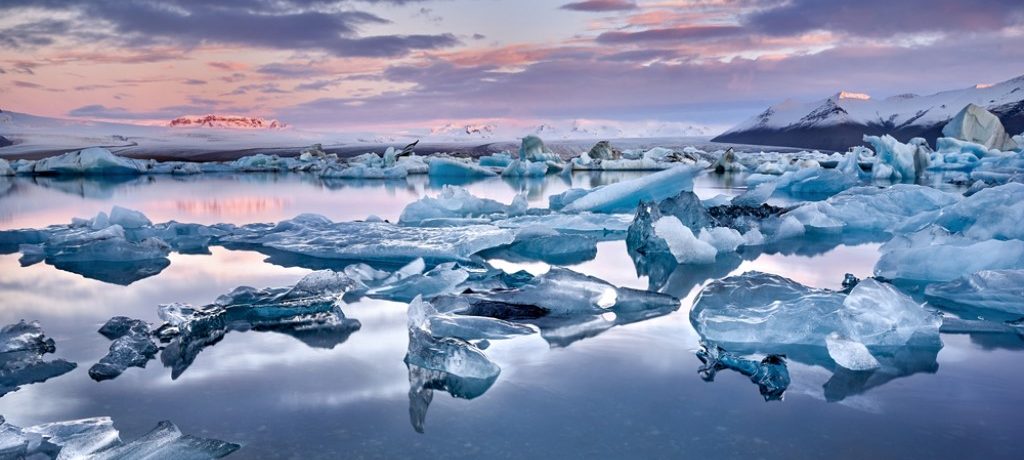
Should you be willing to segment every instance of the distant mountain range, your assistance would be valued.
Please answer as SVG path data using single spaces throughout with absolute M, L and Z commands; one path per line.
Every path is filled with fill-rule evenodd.
M 173 119 L 168 124 L 169 127 L 187 127 L 191 128 L 198 127 L 217 128 L 240 129 L 281 129 L 287 127 L 286 124 L 277 120 L 268 120 L 258 117 L 219 115 L 210 114 L 199 116 L 184 116 Z
M 842 91 L 822 100 L 806 103 L 789 100 L 773 106 L 716 137 L 711 141 L 722 142 L 821 149 L 843 151 L 851 146 L 860 145 L 864 134 L 876 135 L 889 134 L 904 142 L 914 137 L 923 137 L 933 145 L 944 125 L 970 102 L 983 107 L 999 117 L 1007 131 L 1012 134 L 1024 133 L 1024 75 L 997 84 L 981 85 L 924 96 L 905 94 L 877 100 L 866 94 Z

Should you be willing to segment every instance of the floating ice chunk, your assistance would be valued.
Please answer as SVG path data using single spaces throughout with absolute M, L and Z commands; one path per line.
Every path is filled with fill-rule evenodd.
M 743 234 L 743 245 L 748 246 L 760 246 L 765 243 L 765 239 L 762 233 L 757 228 L 753 228 Z
M 541 139 L 534 135 L 528 135 L 523 138 L 518 152 L 519 160 L 535 162 L 543 162 L 551 160 L 561 160 L 558 156 L 548 150 Z
M 169 421 L 160 421 L 156 428 L 139 438 L 129 443 L 118 445 L 112 448 L 94 453 L 88 458 L 98 460 L 107 460 L 136 458 L 141 459 L 216 459 L 225 457 L 241 448 L 240 445 L 214 439 L 202 438 L 183 434 L 178 427 Z
M 501 175 L 504 177 L 543 177 L 548 173 L 549 167 L 548 163 L 541 161 L 515 160 L 503 169 Z
M 109 217 L 109 223 L 113 225 L 119 225 L 125 229 L 136 229 L 151 226 L 152 222 L 141 212 L 127 209 L 119 206 L 114 206 Z
M 596 232 L 600 233 L 609 232 L 625 232 L 632 221 L 632 216 L 628 214 L 599 214 L 584 212 L 576 214 L 563 214 L 559 213 L 535 215 L 527 215 L 492 221 L 493 225 L 503 228 L 548 228 L 559 232 L 578 233 Z
M 521 335 L 529 335 L 535 333 L 532 328 L 499 319 L 487 317 L 440 313 L 428 302 L 423 300 L 421 296 L 417 296 L 409 304 L 408 318 L 410 327 L 416 327 L 426 330 L 436 338 L 451 337 L 464 340 L 503 339 Z
M 875 266 L 874 272 L 876 276 L 891 279 L 926 282 L 949 281 L 984 270 L 1017 269 L 1024 266 L 1024 240 L 991 240 L 979 241 L 956 234 L 950 234 L 944 230 L 930 227 L 919 232 L 891 240 L 882 247 L 882 255 Z
M 781 190 L 786 190 L 793 193 L 832 195 L 858 185 L 858 175 L 837 169 L 828 169 L 820 168 L 805 168 L 783 174 L 776 183 L 776 189 Z
M 37 322 L 20 322 L 5 326 L 0 331 L 0 396 L 19 389 L 21 385 L 37 383 L 62 375 L 74 369 L 76 364 L 60 359 L 44 361 L 43 356 L 56 350 L 53 340 L 46 337 Z
M 35 162 L 32 168 L 32 173 L 39 175 L 131 175 L 144 173 L 145 169 L 142 162 L 118 156 L 103 148 L 93 147 L 52 157 L 42 159 Z
M 781 400 L 791 381 L 784 356 L 772 354 L 765 357 L 759 361 L 742 358 L 713 344 L 703 344 L 696 354 L 703 364 L 698 372 L 705 381 L 713 381 L 718 371 L 725 369 L 731 369 L 749 377 L 752 382 L 758 385 L 760 393 L 766 401 Z
M 844 368 L 855 371 L 863 371 L 875 369 L 880 367 L 880 363 L 870 352 L 864 344 L 851 340 L 845 338 L 834 332 L 825 337 L 826 345 L 829 355 L 836 363 Z
M 717 251 L 714 246 L 695 237 L 692 231 L 673 216 L 665 216 L 654 223 L 654 236 L 664 239 L 670 251 L 679 264 L 702 264 L 713 263 L 717 255 Z
M 930 223 L 934 223 L 951 232 L 958 232 L 967 237 L 978 240 L 999 239 L 1024 239 L 1024 229 L 1020 224 L 1024 219 L 1024 184 L 1013 182 L 981 190 L 955 203 L 944 207 L 935 214 L 922 216 L 918 219 L 912 219 L 900 229 L 906 231 L 915 231 Z
M 484 166 L 482 158 L 480 165 L 474 164 L 470 161 L 462 161 L 452 158 L 442 158 L 432 158 L 428 161 L 429 169 L 428 173 L 430 176 L 443 177 L 484 177 L 497 176 L 496 172 Z
M 913 179 L 921 174 L 928 165 L 929 152 L 926 145 L 902 144 L 890 135 L 876 136 L 864 135 L 863 141 L 872 144 L 877 154 L 879 163 L 875 163 L 873 172 L 876 179 L 890 179 L 896 181 Z M 882 170 L 889 173 L 887 177 L 881 177 Z M 884 165 L 888 166 L 891 170 L 887 168 L 879 168 Z
M 129 367 L 137 367 L 144 368 L 147 362 L 153 358 L 159 350 L 156 344 L 152 340 L 149 325 L 140 320 L 135 320 L 121 316 L 110 319 L 100 330 L 101 334 L 113 340 L 108 353 L 96 364 L 89 369 L 89 376 L 97 381 L 101 381 L 115 378 L 123 373 Z
M 826 346 L 825 337 L 833 332 L 868 346 L 938 345 L 938 329 L 941 319 L 889 285 L 869 279 L 861 282 L 847 295 L 840 292 L 808 287 L 779 276 L 758 272 L 747 273 L 714 281 L 701 291 L 690 314 L 691 322 L 703 339 L 721 343 L 756 345 L 797 345 Z
M 408 227 L 376 222 L 332 222 L 319 215 L 304 214 L 271 227 L 264 225 L 252 225 L 243 227 L 235 234 L 222 238 L 224 242 L 252 244 L 312 257 L 331 259 L 340 259 L 400 263 L 422 258 L 439 261 L 464 260 L 483 250 L 511 243 L 514 238 L 513 232 L 488 225 L 474 225 L 450 228 L 428 228 Z
M 391 282 L 385 281 L 382 286 L 370 289 L 366 295 L 375 298 L 407 302 L 418 296 L 429 298 L 439 295 L 454 293 L 457 287 L 469 278 L 468 272 L 464 269 L 457 267 L 454 262 L 441 264 L 422 274 L 418 273 L 402 277 Z
M 378 167 L 361 164 L 356 164 L 343 167 L 339 167 L 331 166 L 325 169 L 320 173 L 320 177 L 328 179 L 366 179 L 389 180 L 398 180 L 405 179 L 409 174 L 409 170 L 403 166 Z
M 676 166 L 676 167 L 639 178 L 599 187 L 589 190 L 572 189 L 559 195 L 553 195 L 549 200 L 551 209 L 560 209 L 564 212 L 573 213 L 585 211 L 607 213 L 626 212 L 634 210 L 641 201 L 658 202 L 667 198 L 678 195 L 681 191 L 692 189 L 692 179 L 700 170 L 691 166 Z
M 943 136 L 959 139 L 974 143 L 980 144 L 989 149 L 997 149 L 1006 151 L 1018 148 L 1016 143 L 1005 130 L 999 118 L 984 108 L 975 104 L 971 103 L 965 107 L 943 127 L 942 132 Z
M 804 226 L 796 217 L 788 215 L 782 218 L 776 231 L 772 236 L 772 240 L 777 241 L 795 237 L 802 236 L 805 232 Z
M 11 167 L 10 163 L 5 159 L 0 159 L 0 176 L 13 176 L 16 174 L 15 170 Z
M 713 166 L 714 171 L 720 174 L 728 172 L 741 172 L 747 169 L 737 161 L 736 155 L 731 147 L 720 156 Z
M 709 244 L 715 248 L 718 253 L 728 253 L 735 252 L 739 246 L 744 245 L 746 240 L 737 230 L 725 227 L 716 227 L 712 228 L 705 228 L 700 231 L 699 239 Z
M 787 214 L 796 218 L 803 224 L 810 227 L 826 227 L 840 228 L 851 231 L 857 230 L 870 231 L 889 231 L 898 225 L 906 224 L 907 219 L 922 213 L 931 212 L 955 203 L 962 198 L 957 195 L 941 191 L 928 187 L 906 184 L 897 184 L 887 188 L 867 187 L 856 187 L 845 191 L 822 202 L 807 203 Z
M 46 442 L 59 446 L 59 454 L 56 458 L 60 460 L 85 459 L 102 451 L 122 445 L 118 432 L 113 426 L 112 420 L 108 417 L 92 418 L 43 424 L 27 427 L 24 432 L 39 435 L 46 438 Z
M 984 270 L 944 283 L 932 284 L 926 287 L 925 293 L 930 301 L 942 304 L 949 304 L 1002 311 L 1013 314 L 1024 315 L 1024 269 L 1010 269 L 1008 270 Z
M 498 167 L 503 168 L 509 165 L 513 160 L 512 156 L 507 152 L 502 152 L 491 155 L 480 156 L 477 163 L 482 167 Z
M 733 198 L 730 203 L 735 206 L 741 206 L 756 207 L 767 202 L 776 189 L 776 184 L 772 182 L 765 182 L 750 188 L 742 194 Z
M 437 197 L 424 197 L 406 206 L 399 219 L 399 223 L 403 225 L 417 225 L 427 221 L 441 219 L 487 217 L 496 214 L 511 217 L 523 214 L 526 210 L 528 205 L 524 195 L 518 195 L 509 206 L 491 199 L 475 197 L 462 187 L 445 185 Z
M 437 389 L 447 391 L 454 396 L 469 399 L 483 394 L 494 382 L 500 374 L 500 368 L 486 357 L 478 348 L 466 341 L 455 337 L 435 337 L 430 330 L 430 319 L 433 315 L 432 307 L 419 299 L 410 304 L 408 319 L 409 327 L 409 343 L 405 361 L 410 373 L 410 417 L 415 430 L 422 433 L 427 409 L 432 399 L 432 390 Z

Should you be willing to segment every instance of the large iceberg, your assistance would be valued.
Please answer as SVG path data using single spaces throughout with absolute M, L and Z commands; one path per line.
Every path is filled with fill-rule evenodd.
M 999 118 L 981 106 L 971 103 L 966 106 L 942 128 L 943 136 L 959 139 L 974 143 L 980 144 L 987 148 L 1008 151 L 1018 148 L 1016 143 L 1005 130 Z
M 703 339 L 724 344 L 757 345 L 804 345 L 826 347 L 826 337 L 833 333 L 868 347 L 936 346 L 940 343 L 938 333 L 942 319 L 890 285 L 871 279 L 861 281 L 847 294 L 831 290 L 811 288 L 780 276 L 758 272 L 749 272 L 713 282 L 701 291 L 690 314 L 691 322 Z
M 43 359 L 44 355 L 55 352 L 56 348 L 53 340 L 45 336 L 38 323 L 22 321 L 2 327 L 0 331 L 0 396 L 19 389 L 23 385 L 42 382 L 64 374 L 74 369 L 77 365 L 62 359 L 47 361 Z
M 1024 266 L 1024 240 L 978 240 L 935 226 L 930 226 L 915 233 L 897 236 L 883 245 L 881 249 L 882 255 L 875 266 L 874 272 L 876 276 L 888 279 L 918 282 L 936 282 L 949 281 L 984 270 L 1018 269 Z
M 898 226 L 904 224 L 910 218 L 922 213 L 935 211 L 959 201 L 961 196 L 927 187 L 907 184 L 897 184 L 886 188 L 870 187 L 856 187 L 838 194 L 825 201 L 807 203 L 786 214 L 795 218 L 808 228 L 825 231 L 889 231 Z
M 122 157 L 115 155 L 105 148 L 94 147 L 38 160 L 31 166 L 31 173 L 39 175 L 122 175 L 141 174 L 145 172 L 145 163 L 140 161 Z
M 641 201 L 657 202 L 677 195 L 682 191 L 692 189 L 694 176 L 701 171 L 695 166 L 676 166 L 676 167 L 639 178 L 602 186 L 587 190 L 571 189 L 559 195 L 554 195 L 549 198 L 551 208 L 568 213 L 585 212 L 583 211 L 606 213 L 628 212 L 634 210 Z

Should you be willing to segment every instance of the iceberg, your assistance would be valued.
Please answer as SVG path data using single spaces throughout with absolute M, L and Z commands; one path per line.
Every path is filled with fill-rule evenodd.
M 501 152 L 491 155 L 487 155 L 479 157 L 478 162 L 479 166 L 484 167 L 492 167 L 503 168 L 509 165 L 514 160 L 509 152 Z
M 520 215 L 526 212 L 528 205 L 524 195 L 518 195 L 509 206 L 491 199 L 477 198 L 461 187 L 445 185 L 437 197 L 424 197 L 406 206 L 399 219 L 399 224 L 412 226 L 449 219 L 489 217 L 497 214 L 503 217 L 512 217 Z
M 480 316 L 533 325 L 540 329 L 542 337 L 553 346 L 567 346 L 576 341 L 596 335 L 617 325 L 627 324 L 667 314 L 679 308 L 679 300 L 666 294 L 616 287 L 602 280 L 559 267 L 552 267 L 547 273 L 519 283 L 510 289 L 496 289 L 485 292 L 473 292 L 455 296 L 441 296 L 432 301 L 439 312 L 457 315 Z
M 568 213 L 588 212 L 611 213 L 630 212 L 642 201 L 657 202 L 677 195 L 682 191 L 692 189 L 693 178 L 700 170 L 695 166 L 677 166 L 672 168 L 639 178 L 594 188 L 589 190 L 572 189 L 559 195 L 554 195 L 549 198 L 549 206 L 553 209 Z
M 510 164 L 503 169 L 501 173 L 502 177 L 543 177 L 549 172 L 549 166 L 548 162 L 539 161 L 517 160 L 513 160 Z
M 443 158 L 439 157 L 429 159 L 428 163 L 429 167 L 428 175 L 435 177 L 487 177 L 498 176 L 495 171 L 484 166 L 482 157 L 479 165 L 474 164 L 470 161 L 462 161 L 452 158 Z
M 1018 269 L 1024 266 L 1024 240 L 985 240 L 979 241 L 959 234 L 951 233 L 940 227 L 931 226 L 918 232 L 907 235 L 899 235 L 888 242 L 881 248 L 882 254 L 874 269 L 875 276 L 887 279 L 917 282 L 940 282 L 951 281 L 984 270 Z
M 770 182 L 766 182 L 750 187 L 742 194 L 732 198 L 731 203 L 734 206 L 757 207 L 767 202 L 776 189 L 776 183 Z
M 410 321 L 429 332 L 433 336 L 437 338 L 450 337 L 468 341 L 507 339 L 517 336 L 535 334 L 535 330 L 528 326 L 490 317 L 465 315 L 438 312 L 429 302 L 423 300 L 422 296 L 417 296 L 409 303 L 409 313 Z
M 849 189 L 834 196 L 825 201 L 806 203 L 787 213 L 808 228 L 826 231 L 891 231 L 898 226 L 904 225 L 908 219 L 919 214 L 936 211 L 959 201 L 961 196 L 927 187 L 907 184 L 897 184 L 886 188 L 870 187 L 857 187 Z
M 999 118 L 984 108 L 975 104 L 971 103 L 965 107 L 942 128 L 943 136 L 954 138 L 982 145 L 986 148 L 1007 151 L 1018 149 L 1018 145 L 1005 130 Z
M 69 372 L 77 365 L 62 359 L 47 361 L 43 359 L 44 355 L 56 352 L 54 340 L 45 336 L 38 322 L 27 323 L 23 320 L 16 323 L 4 326 L 0 331 L 0 397 L 10 392 L 18 390 L 22 385 L 42 382 Z
M 441 295 L 455 293 L 458 286 L 465 282 L 470 278 L 467 270 L 460 268 L 453 262 L 440 264 L 425 272 L 421 269 L 425 265 L 422 259 L 418 259 L 409 265 L 415 265 L 418 271 L 411 270 L 406 267 L 397 273 L 405 272 L 399 277 L 392 276 L 382 282 L 380 286 L 369 289 L 365 294 L 369 297 L 389 300 L 409 302 L 420 295 L 429 298 Z
M 143 162 L 115 155 L 105 148 L 93 147 L 78 151 L 70 152 L 58 156 L 41 159 L 33 163 L 30 170 L 34 175 L 131 175 L 144 174 L 146 170 Z
M 942 320 L 890 285 L 871 279 L 862 280 L 848 293 L 812 288 L 779 276 L 760 272 L 747 272 L 742 275 L 734 276 L 712 282 L 700 292 L 690 313 L 690 320 L 702 338 L 716 343 L 746 345 L 802 345 L 826 347 L 826 337 L 833 333 L 870 347 L 919 346 L 935 346 L 939 344 L 938 330 Z
M 409 305 L 408 320 L 409 342 L 407 353 L 404 360 L 409 371 L 410 387 L 409 393 L 411 422 L 415 430 L 422 433 L 427 410 L 432 398 L 433 390 L 443 390 L 455 397 L 471 399 L 485 393 L 495 382 L 501 371 L 500 367 L 493 363 L 475 346 L 465 340 L 454 337 L 436 337 L 431 329 L 432 323 L 431 318 L 436 317 L 436 312 L 418 297 Z M 459 328 L 451 328 L 439 322 L 446 330 L 460 332 Z
M 1008 269 L 1004 270 L 983 270 L 948 282 L 932 284 L 926 287 L 925 292 L 926 297 L 930 302 L 945 305 L 962 306 L 1000 311 L 1016 315 L 1024 315 L 1024 269 Z
M 887 179 L 895 181 L 910 180 L 920 177 L 928 166 L 930 150 L 921 138 L 917 143 L 913 139 L 910 144 L 902 144 L 890 135 L 876 136 L 864 135 L 864 142 L 870 143 L 877 153 L 877 161 L 873 174 L 876 179 Z
M 542 214 L 530 214 L 491 221 L 491 224 L 501 228 L 515 229 L 532 228 L 541 228 L 550 229 L 562 233 L 572 234 L 583 233 L 597 233 L 601 234 L 625 232 L 632 221 L 632 216 L 628 214 L 606 214 L 584 212 L 576 214 L 564 214 L 560 213 Z
M 89 369 L 89 376 L 97 381 L 101 381 L 115 378 L 123 373 L 129 367 L 137 367 L 144 368 L 147 362 L 154 357 L 159 350 L 157 345 L 153 342 L 149 325 L 142 321 L 121 316 L 110 318 L 99 331 L 103 335 L 113 341 L 107 354 L 96 364 Z
M 706 264 L 713 263 L 717 255 L 717 249 L 707 242 L 697 238 L 689 228 L 685 226 L 675 216 L 665 216 L 654 222 L 651 236 L 663 239 L 667 245 L 670 252 L 679 264 Z
M 827 169 L 818 167 L 816 168 L 805 168 L 784 173 L 775 182 L 775 189 L 787 191 L 796 194 L 825 195 L 833 195 L 858 185 L 859 181 L 857 175 L 842 171 L 838 169 Z
M 134 458 L 157 459 L 216 459 L 225 457 L 240 449 L 240 445 L 214 439 L 202 438 L 190 435 L 183 434 L 178 427 L 169 421 L 161 421 L 154 429 L 141 437 L 129 443 L 125 444 L 118 441 L 114 447 L 91 454 L 89 458 L 97 460 L 109 460 Z
M 275 225 L 255 224 L 242 227 L 229 236 L 221 238 L 222 242 L 268 248 L 315 258 L 392 263 L 405 263 L 420 258 L 436 261 L 466 261 L 471 256 L 483 250 L 511 243 L 515 237 L 512 231 L 488 225 L 476 225 L 448 228 L 408 227 L 379 222 L 332 222 L 321 215 L 303 214 L 293 219 L 281 222 Z
M 781 400 L 791 381 L 784 355 L 770 354 L 759 360 L 745 359 L 727 351 L 716 345 L 703 343 L 701 348 L 697 353 L 698 359 L 703 363 L 698 372 L 705 381 L 712 382 L 719 370 L 730 369 L 749 377 L 752 382 L 758 385 L 760 393 L 766 401 Z
M 723 153 L 714 164 L 712 168 L 716 173 L 721 174 L 728 172 L 741 172 L 746 170 L 745 166 L 738 162 L 734 150 L 730 147 Z
M 881 365 L 864 344 L 843 337 L 834 332 L 825 337 L 826 346 L 829 356 L 841 367 L 854 371 L 865 371 L 879 368 Z

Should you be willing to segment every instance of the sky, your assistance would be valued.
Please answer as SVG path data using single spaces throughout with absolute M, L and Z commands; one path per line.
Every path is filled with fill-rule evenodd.
M 378 129 L 498 120 L 531 123 L 541 120 L 588 120 L 678 122 L 726 128 L 784 99 L 818 100 L 841 90 L 863 92 L 879 97 L 911 92 L 921 94 L 1005 80 L 1024 74 L 1024 1 L 902 0 L 586 0 L 570 2 L 563 0 L 117 0 L 106 1 L 4 0 L 0 2 L 0 109 L 46 116 L 137 123 L 165 122 L 180 115 L 213 113 L 275 117 L 293 126 L 336 130 Z

